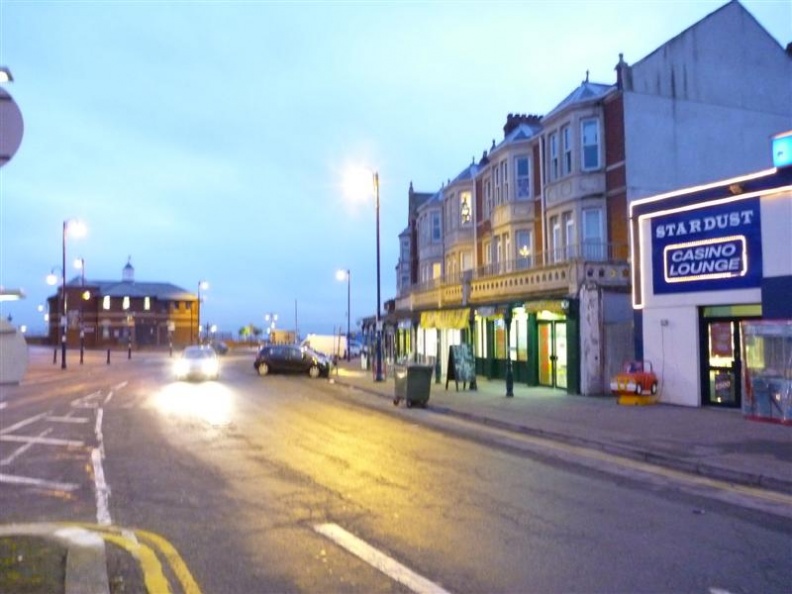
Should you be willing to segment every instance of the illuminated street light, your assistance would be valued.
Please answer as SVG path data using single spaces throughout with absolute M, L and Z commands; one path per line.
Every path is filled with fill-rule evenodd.
M 375 381 L 380 382 L 384 381 L 382 365 L 382 331 L 381 308 L 381 277 L 380 254 L 380 188 L 378 171 L 365 170 L 366 176 L 361 175 L 361 169 L 351 169 L 346 172 L 343 186 L 356 197 L 368 194 L 368 190 L 363 191 L 363 182 L 369 175 L 373 176 L 373 184 L 375 203 L 376 229 L 376 272 L 377 292 L 376 325 L 375 370 Z M 370 178 L 364 183 L 367 187 L 370 182 Z
M 209 289 L 209 283 L 205 280 L 201 280 L 198 282 L 197 301 L 197 310 L 198 342 L 200 345 L 201 339 L 201 304 L 202 300 L 201 295 L 201 291 Z
M 9 68 L 4 66 L 0 68 L 0 83 L 14 82 L 14 79 Z
M 62 254 L 61 277 L 61 306 L 60 311 L 61 317 L 60 321 L 61 333 L 61 368 L 65 370 L 67 367 L 66 357 L 67 337 L 67 306 L 66 283 L 66 241 L 67 235 L 71 233 L 72 236 L 77 238 L 82 237 L 86 234 L 86 228 L 83 222 L 73 219 L 63 220 L 62 231 Z
M 347 311 L 346 356 L 347 361 L 351 360 L 350 348 L 351 336 L 351 274 L 349 269 L 343 270 L 337 270 L 336 276 L 337 280 L 342 281 L 346 280 L 347 284 Z

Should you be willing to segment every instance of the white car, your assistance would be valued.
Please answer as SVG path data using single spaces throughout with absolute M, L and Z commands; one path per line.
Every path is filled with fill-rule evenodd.
M 176 380 L 191 379 L 210 379 L 217 380 L 219 377 L 219 360 L 216 352 L 210 346 L 190 346 L 186 347 L 174 364 L 173 372 Z

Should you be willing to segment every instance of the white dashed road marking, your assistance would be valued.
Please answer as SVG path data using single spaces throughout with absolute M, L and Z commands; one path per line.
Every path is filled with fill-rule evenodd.
M 421 594 L 448 594 L 448 592 L 438 585 L 419 575 L 334 523 L 329 523 L 314 526 L 315 531 L 323 535 L 394 580 L 402 584 L 414 592 Z
M 55 490 L 70 491 L 77 489 L 80 485 L 73 483 L 58 482 L 19 476 L 9 475 L 0 473 L 0 483 L 5 483 L 38 487 Z

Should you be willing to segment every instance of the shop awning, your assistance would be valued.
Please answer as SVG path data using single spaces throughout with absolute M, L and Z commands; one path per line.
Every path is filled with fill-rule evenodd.
M 527 313 L 536 313 L 542 311 L 546 311 L 558 314 L 565 314 L 562 300 L 543 300 L 526 302 L 522 305 Z
M 468 307 L 463 309 L 436 311 L 421 312 L 421 316 L 420 327 L 425 328 L 450 329 L 464 329 L 468 328 L 470 311 Z

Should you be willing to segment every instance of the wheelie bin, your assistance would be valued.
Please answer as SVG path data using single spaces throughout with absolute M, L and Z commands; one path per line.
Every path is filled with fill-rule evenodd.
M 405 404 L 408 408 L 415 406 L 426 407 L 430 396 L 430 390 L 433 371 L 433 367 L 429 365 L 414 364 L 397 366 L 394 370 L 394 405 L 398 406 L 401 400 L 404 400 Z

